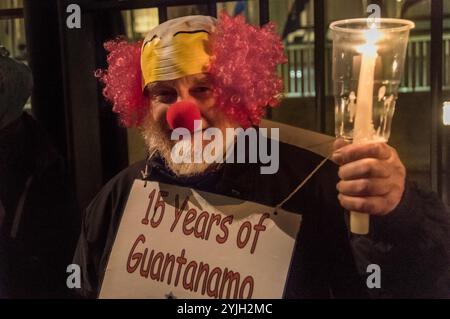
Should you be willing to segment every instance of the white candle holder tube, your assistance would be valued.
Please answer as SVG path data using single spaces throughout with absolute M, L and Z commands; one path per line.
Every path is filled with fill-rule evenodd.
M 335 101 L 335 136 L 354 143 L 387 142 L 391 131 L 391 123 L 394 112 L 398 91 L 403 71 L 403 67 L 410 30 L 415 26 L 410 20 L 381 18 L 375 20 L 362 18 L 337 21 L 330 25 L 333 41 L 333 53 L 332 66 L 333 86 Z M 354 233 L 364 235 L 369 233 L 369 215 L 365 212 L 350 212 L 350 230 Z

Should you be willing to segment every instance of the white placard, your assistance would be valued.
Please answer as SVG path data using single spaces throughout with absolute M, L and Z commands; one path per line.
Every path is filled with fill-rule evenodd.
M 149 181 L 144 188 L 144 181 L 135 180 L 124 211 L 121 222 L 108 263 L 99 298 L 281 298 L 283 295 L 297 234 L 301 223 L 301 215 L 282 211 L 274 212 L 273 208 L 255 203 L 219 195 L 198 191 L 188 188 Z

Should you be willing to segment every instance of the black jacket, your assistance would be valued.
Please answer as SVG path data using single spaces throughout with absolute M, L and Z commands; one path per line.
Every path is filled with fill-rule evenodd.
M 412 183 L 407 183 L 406 190 L 399 206 L 386 217 L 371 217 L 371 230 L 369 236 L 352 236 L 347 229 L 347 215 L 338 204 L 336 186 L 338 179 L 336 165 L 329 161 L 283 206 L 287 210 L 301 213 L 303 217 L 301 229 L 299 233 L 286 288 L 285 298 L 352 298 L 385 297 L 409 298 L 414 297 L 450 297 L 450 217 L 444 206 L 434 195 L 420 191 Z M 280 167 L 278 173 L 271 175 L 260 175 L 259 164 L 224 164 L 221 169 L 195 178 L 179 178 L 170 173 L 159 158 L 148 163 L 151 170 L 149 180 L 180 185 L 273 206 L 281 202 L 323 159 L 314 153 L 280 142 Z M 127 168 L 110 181 L 102 190 L 87 209 L 74 260 L 82 268 L 82 287 L 79 292 L 85 297 L 96 297 L 99 292 L 110 252 L 133 181 L 140 178 L 145 166 L 145 160 Z M 367 265 L 377 263 L 381 268 L 381 289 L 368 289 L 366 283 Z
M 1 264 L 0 285 L 5 285 L 6 295 L 11 298 L 55 298 L 70 297 L 70 292 L 66 285 L 66 268 L 71 262 L 79 232 L 80 216 L 68 187 L 63 159 L 58 154 L 51 144 L 44 131 L 30 115 L 23 113 L 21 117 L 0 132 L 0 199 L 5 211 L 5 216 L 0 227 Z

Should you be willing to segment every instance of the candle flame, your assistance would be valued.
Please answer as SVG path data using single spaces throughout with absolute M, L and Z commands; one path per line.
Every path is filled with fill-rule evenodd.
M 356 47 L 357 52 L 365 55 L 372 56 L 376 56 L 377 54 L 377 46 L 375 45 L 382 37 L 382 33 L 378 31 L 378 30 L 375 23 L 373 23 L 370 28 L 364 31 L 364 35 L 366 42 L 365 44 Z

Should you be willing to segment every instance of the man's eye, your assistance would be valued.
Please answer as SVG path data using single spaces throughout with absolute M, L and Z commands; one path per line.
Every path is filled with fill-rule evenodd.
M 205 93 L 209 93 L 211 90 L 211 88 L 206 86 L 201 86 L 194 88 L 192 91 L 195 93 L 201 93 L 199 94 Z
M 153 98 L 162 103 L 172 103 L 176 100 L 177 96 L 178 95 L 174 92 L 170 91 L 165 91 L 166 90 L 162 91 L 156 92 L 153 94 Z
M 168 91 L 161 91 L 163 92 L 159 92 L 158 95 L 161 96 L 170 96 L 175 94 L 175 93 Z

